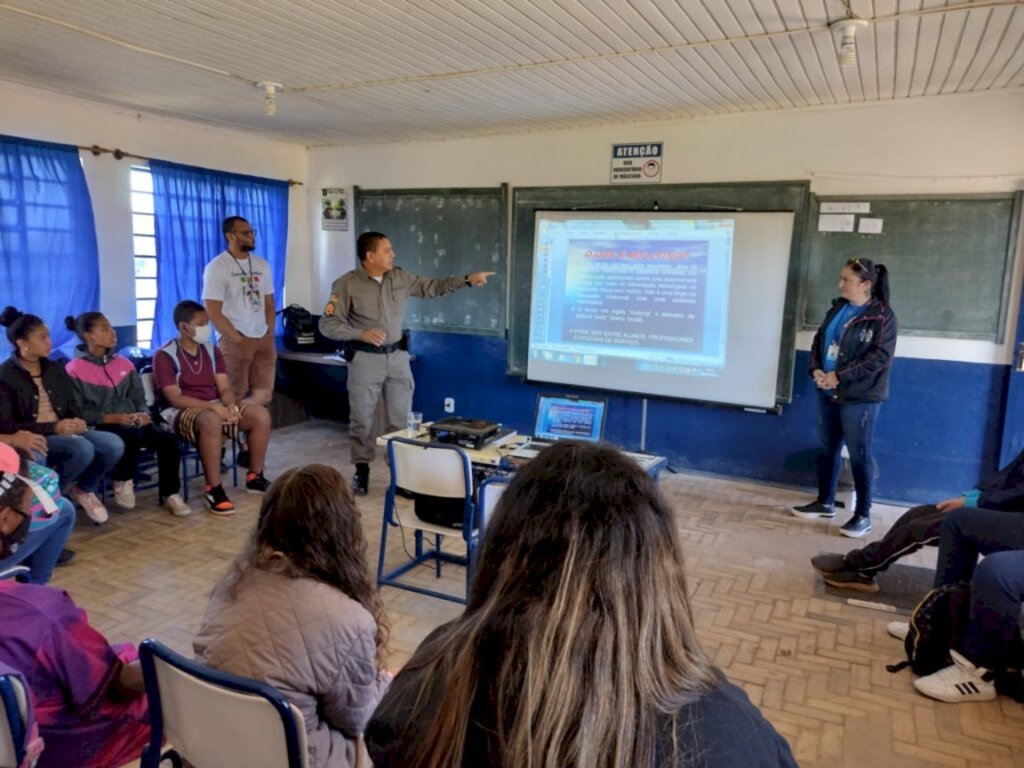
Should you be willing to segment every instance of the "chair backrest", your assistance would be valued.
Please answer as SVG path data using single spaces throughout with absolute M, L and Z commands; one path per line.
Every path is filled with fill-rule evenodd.
M 35 721 L 30 698 L 25 682 L 20 674 L 0 664 L 0 768 L 20 768 L 34 765 L 42 750 L 42 743 L 38 736 L 38 731 Z
M 140 374 L 144 392 L 146 406 L 151 409 L 157 405 L 158 398 L 155 385 L 154 374 L 151 366 L 146 366 Z
M 30 571 L 29 567 L 22 565 L 13 565 L 0 570 L 0 580 L 10 578 L 14 578 L 20 575 L 29 573 Z
M 483 532 L 502 494 L 508 486 L 509 480 L 508 476 L 492 475 L 479 484 L 478 491 L 479 527 Z
M 185 760 L 198 766 L 242 765 L 252 768 L 307 768 L 308 762 L 305 725 L 300 711 L 271 686 L 261 682 L 213 670 L 183 657 L 153 639 L 147 639 L 140 645 L 140 658 L 144 674 L 152 731 L 147 756 L 151 761 L 159 752 L 161 743 L 166 739 Z
M 414 493 L 447 498 L 471 498 L 473 487 L 471 464 L 466 453 L 457 446 L 437 443 L 425 444 L 403 438 L 393 438 L 387 441 L 392 478 L 392 487 L 396 486 Z

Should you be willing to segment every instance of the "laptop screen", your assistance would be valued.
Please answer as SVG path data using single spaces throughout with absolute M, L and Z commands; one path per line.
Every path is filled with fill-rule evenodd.
M 541 394 L 538 399 L 534 433 L 534 439 L 552 441 L 571 439 L 592 442 L 598 442 L 603 438 L 603 434 L 607 404 L 607 400 L 565 395 L 551 395 Z

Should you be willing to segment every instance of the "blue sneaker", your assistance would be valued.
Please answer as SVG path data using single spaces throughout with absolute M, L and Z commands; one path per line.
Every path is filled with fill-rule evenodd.
M 840 528 L 840 533 L 845 536 L 854 538 L 858 538 L 862 537 L 870 531 L 872 527 L 869 516 L 865 515 L 855 515 Z
M 794 506 L 790 508 L 791 514 L 798 517 L 806 519 L 832 518 L 836 515 L 834 507 L 830 504 L 825 504 L 817 500 L 801 506 Z

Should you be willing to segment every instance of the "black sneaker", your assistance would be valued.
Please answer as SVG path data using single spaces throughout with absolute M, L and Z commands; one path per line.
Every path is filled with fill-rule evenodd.
M 245 485 L 247 493 L 258 494 L 264 494 L 269 488 L 271 484 L 264 476 L 262 472 L 258 473 L 249 472 L 246 477 L 246 481 Z
M 833 506 L 816 500 L 808 504 L 790 507 L 791 514 L 798 517 L 806 519 L 831 518 L 835 517 L 835 510 Z
M 824 576 L 828 576 L 836 572 L 848 570 L 845 556 L 838 553 L 825 553 L 811 558 L 812 567 L 820 574 Z
M 235 514 L 235 508 L 221 485 L 212 487 L 207 483 L 204 494 L 206 503 L 210 511 L 216 515 L 227 516 Z
M 847 589 L 870 593 L 875 593 L 879 591 L 879 585 L 873 576 L 854 570 L 842 570 L 824 575 L 824 582 L 833 587 L 841 589 Z
M 865 515 L 855 515 L 840 528 L 840 533 L 845 536 L 854 538 L 858 538 L 862 537 L 870 531 L 872 526 L 869 517 Z
M 55 565 L 58 567 L 67 565 L 74 561 L 77 555 L 77 553 L 71 550 L 64 548 L 60 552 Z
M 353 494 L 357 496 L 364 496 L 368 494 L 369 466 L 367 463 L 358 463 L 356 466 L 356 471 L 353 477 L 352 486 Z

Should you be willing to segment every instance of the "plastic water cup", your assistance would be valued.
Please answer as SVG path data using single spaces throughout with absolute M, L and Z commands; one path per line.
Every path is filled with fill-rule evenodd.
M 407 417 L 407 433 L 409 437 L 415 437 L 419 432 L 423 422 L 423 417 L 422 412 L 411 411 Z

